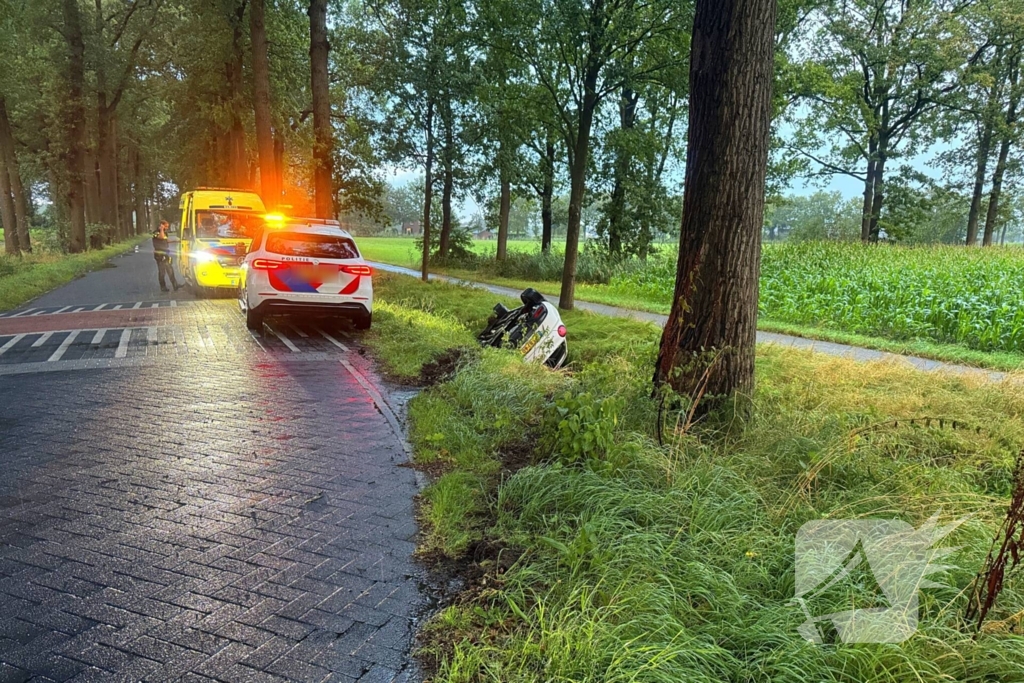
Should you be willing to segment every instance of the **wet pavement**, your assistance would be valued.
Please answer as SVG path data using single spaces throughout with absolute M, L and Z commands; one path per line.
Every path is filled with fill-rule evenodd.
M 417 490 L 413 471 L 402 466 L 408 455 L 392 399 L 360 352 L 359 335 L 345 326 L 274 323 L 261 335 L 248 333 L 234 300 L 191 301 L 185 290 L 171 297 L 158 292 L 152 256 L 143 253 L 114 260 L 116 267 L 102 270 L 0 318 L 0 625 L 0 681 L 411 681 L 417 676 L 408 656 L 415 624 L 424 607 L 419 569 L 412 561 L 416 532 L 412 499 Z

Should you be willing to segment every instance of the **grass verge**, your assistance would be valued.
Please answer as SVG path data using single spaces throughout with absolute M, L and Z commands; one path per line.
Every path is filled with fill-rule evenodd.
M 964 590 L 980 567 L 1008 500 L 1014 456 L 1024 443 L 1024 387 L 1019 383 L 988 383 L 975 378 L 920 373 L 896 363 L 865 364 L 772 346 L 759 348 L 753 418 L 741 424 L 725 414 L 710 422 L 671 430 L 664 446 L 653 439 L 657 408 L 647 398 L 658 330 L 640 322 L 568 313 L 571 368 L 559 373 L 524 364 L 512 353 L 489 350 L 466 354 L 455 376 L 422 392 L 409 406 L 415 460 L 440 476 L 423 494 L 423 554 L 473 562 L 478 570 L 463 594 L 424 627 L 424 655 L 435 666 L 434 681 L 921 681 L 1024 681 L 1020 616 L 1024 606 L 1024 587 L 1011 576 L 989 628 L 978 638 L 963 625 Z M 826 646 L 810 645 L 797 631 L 805 619 L 794 598 L 794 537 L 808 520 L 878 517 L 920 524 L 941 508 L 943 520 L 973 514 L 946 543 L 961 548 L 947 559 L 954 568 L 937 578 L 946 587 L 921 590 L 920 627 L 906 642 L 847 646 L 825 631 Z M 451 344 L 468 347 L 495 299 L 490 293 L 382 274 L 374 286 L 383 305 L 369 340 L 393 373 L 417 376 L 416 365 Z M 845 581 L 808 602 L 814 615 L 876 604 L 871 581 Z
M 76 254 L 29 254 L 17 257 L 0 256 L 0 311 L 6 311 L 21 305 L 42 294 L 100 267 L 110 259 L 124 253 L 145 239 L 140 237 L 108 246 L 102 249 Z
M 995 351 L 990 352 L 971 349 L 961 345 L 940 343 L 924 339 L 900 340 L 844 332 L 816 326 L 794 324 L 768 319 L 762 316 L 758 322 L 758 329 L 867 348 L 903 355 L 912 355 L 956 364 L 1002 371 L 1024 370 L 1024 354 Z M 576 283 L 577 300 L 666 315 L 670 312 L 670 304 L 630 293 L 617 291 L 614 286 L 582 283 Z M 557 300 L 561 283 L 550 281 L 535 282 L 527 280 L 489 276 L 476 271 L 453 268 L 438 268 L 433 272 L 469 281 L 475 281 L 518 289 L 533 287 L 549 298 Z M 361 242 L 376 239 L 381 242 L 365 249 L 367 258 L 394 265 L 417 268 L 418 264 L 410 264 L 410 246 L 402 244 L 395 245 L 396 238 L 364 238 Z M 526 249 L 532 243 L 523 243 L 519 248 Z M 396 240 L 405 244 L 411 240 Z

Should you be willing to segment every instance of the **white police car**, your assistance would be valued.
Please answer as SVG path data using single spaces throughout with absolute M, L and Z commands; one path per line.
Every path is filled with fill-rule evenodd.
M 337 221 L 305 218 L 268 217 L 264 228 L 255 236 L 242 265 L 239 283 L 239 303 L 249 329 L 261 330 L 265 316 L 278 314 L 306 317 L 343 317 L 351 320 L 356 329 L 369 329 L 372 321 L 372 270 L 362 257 L 351 235 L 342 229 Z

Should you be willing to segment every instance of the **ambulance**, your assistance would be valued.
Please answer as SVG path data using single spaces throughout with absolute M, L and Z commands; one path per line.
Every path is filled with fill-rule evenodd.
M 254 236 L 260 232 L 265 223 L 266 211 L 260 196 L 254 192 L 240 189 L 200 187 L 182 194 L 179 206 L 182 212 L 178 258 L 178 269 L 198 297 L 210 296 L 228 290 L 235 291 L 239 285 L 240 268 Z

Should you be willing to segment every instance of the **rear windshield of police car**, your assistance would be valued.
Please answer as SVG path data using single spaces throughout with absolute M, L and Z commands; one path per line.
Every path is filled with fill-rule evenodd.
M 360 257 L 355 245 L 351 239 L 339 236 L 285 232 L 276 232 L 267 236 L 266 251 L 273 253 L 283 255 L 311 258 L 334 259 L 351 259 Z

